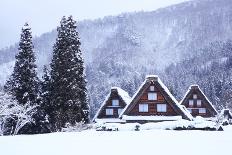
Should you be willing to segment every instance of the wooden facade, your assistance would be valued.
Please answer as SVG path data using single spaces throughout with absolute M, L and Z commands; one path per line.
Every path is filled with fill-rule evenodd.
M 154 86 L 156 89 L 155 91 L 150 91 L 149 87 L 145 89 L 141 96 L 141 97 L 134 106 L 128 114 L 133 116 L 140 115 L 148 116 L 153 115 L 159 115 L 164 116 L 162 115 L 169 116 L 174 116 L 178 114 L 172 107 L 169 102 L 167 102 L 161 93 L 157 89 L 157 86 L 152 82 L 150 86 Z M 145 104 L 143 103 L 148 104 L 148 111 L 146 112 L 140 112 L 139 109 L 139 104 Z M 157 111 L 157 104 L 166 104 L 166 112 L 161 112 Z M 149 100 L 148 97 L 148 93 L 153 93 L 153 92 L 157 94 L 157 100 Z
M 135 118 L 134 120 L 125 120 L 128 122 L 150 122 L 165 121 L 165 119 L 161 119 L 161 120 L 155 118 L 154 116 L 169 116 L 164 118 L 170 118 L 171 120 L 172 116 L 179 116 L 184 119 L 190 120 L 191 115 L 176 101 L 167 88 L 160 80 L 157 76 L 148 76 L 137 92 L 132 99 L 131 103 L 127 106 L 124 112 L 121 116 L 123 119 L 123 116 L 137 116 L 141 118 L 141 116 L 152 116 L 154 119 L 153 121 L 151 118 L 147 117 L 149 120 L 144 119 L 143 121 L 141 120 L 136 120 L 136 117 Z M 157 117 L 160 118 L 162 117 Z
M 119 118 L 120 113 L 121 113 L 130 100 L 131 99 L 128 94 L 128 93 L 121 89 L 116 87 L 113 87 L 103 103 L 102 104 L 99 110 L 96 115 L 95 114 L 94 120 L 99 119 L 110 119 L 108 120 L 115 118 L 113 119 Z
M 214 107 L 205 95 L 197 85 L 191 85 L 189 89 L 184 97 L 181 102 L 181 105 L 184 105 L 189 111 L 193 117 L 200 116 L 207 118 L 210 117 L 215 117 L 218 113 Z

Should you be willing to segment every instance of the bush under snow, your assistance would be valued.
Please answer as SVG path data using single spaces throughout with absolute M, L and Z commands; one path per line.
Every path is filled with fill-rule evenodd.
M 32 106 L 28 105 L 27 104 L 23 106 L 18 104 L 15 100 L 13 100 L 11 96 L 5 93 L 1 92 L 0 93 L 0 135 L 14 135 L 18 134 L 19 130 L 27 124 L 29 123 L 33 123 L 33 119 L 32 117 L 33 115 L 36 111 L 36 106 Z
M 191 130 L 215 130 L 219 127 L 217 123 L 213 121 L 207 120 L 201 117 L 196 117 L 193 121 L 183 120 L 183 119 L 175 121 L 167 121 L 161 122 L 140 124 L 138 123 L 127 123 L 123 124 L 119 123 L 96 123 L 94 126 L 94 128 L 98 131 L 128 131 L 147 130 L 161 129 L 164 130 L 186 130 L 184 129 Z

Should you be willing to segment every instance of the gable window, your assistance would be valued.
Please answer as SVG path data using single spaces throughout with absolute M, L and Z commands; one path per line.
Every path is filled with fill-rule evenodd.
M 154 86 L 150 86 L 149 90 L 150 88 L 150 91 L 155 91 L 155 87 Z
M 197 99 L 197 94 L 193 94 L 193 99 Z
M 121 108 L 119 108 L 118 111 L 118 115 L 120 115 L 123 109 Z
M 112 106 L 119 106 L 119 100 L 112 100 Z
M 189 107 L 193 107 L 194 103 L 194 101 L 193 100 L 189 100 Z
M 187 110 L 191 113 L 192 113 L 192 109 L 191 108 L 187 108 Z
M 197 107 L 201 107 L 202 103 L 201 100 L 197 100 Z
M 106 115 L 113 115 L 113 109 L 106 109 Z
M 148 93 L 148 100 L 157 100 L 157 93 Z
M 148 104 L 139 104 L 139 112 L 148 112 Z
M 167 112 L 167 105 L 165 104 L 157 104 L 157 112 Z
M 205 114 L 206 112 L 206 108 L 199 108 L 199 113 L 201 114 Z

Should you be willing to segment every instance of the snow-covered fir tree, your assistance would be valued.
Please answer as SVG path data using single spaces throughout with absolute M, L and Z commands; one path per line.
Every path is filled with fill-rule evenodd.
M 7 92 L 13 96 L 13 97 L 17 102 L 19 104 L 23 106 L 32 106 L 36 107 L 34 108 L 36 112 L 31 115 L 34 121 L 34 123 L 27 124 L 21 129 L 19 133 L 23 133 L 32 134 L 48 132 L 50 131 L 47 128 L 46 114 L 42 106 L 40 97 L 39 96 L 39 79 L 38 79 L 36 70 L 37 68 L 35 61 L 36 61 L 35 54 L 33 50 L 32 35 L 31 29 L 27 23 L 26 23 L 22 29 L 21 38 L 20 37 L 19 47 L 19 51 L 17 55 L 16 56 L 16 60 L 13 72 L 10 78 L 7 82 L 4 87 Z
M 36 61 L 35 56 L 33 49 L 32 36 L 31 28 L 29 26 L 27 22 L 22 29 L 22 31 L 20 39 L 19 46 L 18 50 L 19 50 L 18 54 L 16 56 L 16 60 L 13 72 L 10 78 L 7 82 L 5 86 L 5 90 L 12 94 L 19 104 L 26 105 L 24 104 L 29 104 L 33 105 L 37 103 L 38 91 L 38 81 L 39 81 L 37 76 L 36 69 L 37 68 L 35 62 Z
M 41 84 L 40 82 L 41 93 L 40 98 L 41 96 L 40 104 L 38 112 L 37 117 L 39 121 L 38 124 L 39 124 L 40 132 L 42 133 L 47 132 L 52 132 L 51 125 L 49 122 L 49 114 L 51 114 L 54 109 L 50 103 L 50 91 L 51 93 L 50 84 L 50 78 L 49 71 L 47 67 L 48 66 L 44 66 L 43 71 L 44 75 L 43 73 Z
M 42 93 L 41 94 L 42 101 L 41 102 L 41 108 L 42 106 L 46 114 L 47 112 L 47 114 L 50 113 L 52 110 L 52 108 L 50 104 L 49 105 L 50 101 L 50 89 L 51 91 L 50 87 L 51 83 L 50 85 L 50 78 L 49 71 L 47 67 L 48 66 L 44 66 L 43 73 L 44 73 L 42 77 L 41 88 Z
M 54 45 L 52 62 L 51 63 L 51 97 L 50 106 L 54 108 L 49 115 L 55 130 L 60 130 L 67 123 L 75 124 L 77 122 L 88 122 L 89 115 L 88 117 L 89 110 L 87 92 L 86 84 L 87 84 L 84 71 L 84 62 L 82 57 L 82 53 L 80 49 L 80 42 L 78 34 L 76 30 L 76 21 L 73 20 L 71 16 L 66 19 L 66 17 L 63 17 L 60 23 L 61 25 L 57 28 L 58 34 L 55 45 Z

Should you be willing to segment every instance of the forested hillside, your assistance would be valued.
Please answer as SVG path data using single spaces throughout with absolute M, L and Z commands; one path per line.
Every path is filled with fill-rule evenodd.
M 196 83 L 203 87 L 205 91 L 212 101 L 218 108 L 222 105 L 230 104 L 230 98 L 224 92 L 229 93 L 230 87 L 230 83 L 228 83 L 231 78 L 230 71 L 230 43 L 226 41 L 232 38 L 232 5 L 231 0 L 196 0 L 149 12 L 143 12 L 127 13 L 116 16 L 112 16 L 92 21 L 83 21 L 79 22 L 78 29 L 82 43 L 81 47 L 85 58 L 91 109 L 91 116 L 93 116 L 96 110 L 104 99 L 111 86 L 115 85 L 121 87 L 126 90 L 132 95 L 140 84 L 146 74 L 158 74 L 163 80 L 172 90 L 175 95 L 180 99 L 190 84 Z M 56 32 L 55 30 L 34 39 L 34 42 L 40 74 L 42 73 L 42 66 L 49 63 L 51 57 L 52 47 L 55 41 Z M 13 46 L 0 51 L 0 70 L 4 71 L 0 76 L 2 85 L 10 72 L 14 60 L 14 56 L 17 51 L 17 46 Z M 7 67 L 10 71 L 5 71 Z
M 197 52 L 198 54 L 194 57 L 175 64 L 173 64 L 166 68 L 164 75 L 166 82 L 169 86 L 175 96 L 180 100 L 191 84 L 197 84 L 201 86 L 203 90 L 209 98 L 215 104 L 218 109 L 227 108 L 232 108 L 232 41 L 230 40 L 226 42 L 215 42 L 204 48 L 203 48 Z

